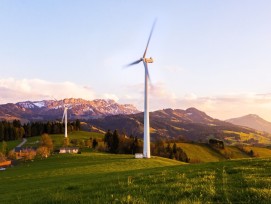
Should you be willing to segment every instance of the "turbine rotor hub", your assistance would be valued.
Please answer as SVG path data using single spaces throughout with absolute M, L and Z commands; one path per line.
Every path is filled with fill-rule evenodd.
M 153 63 L 154 62 L 152 58 L 151 57 L 149 58 L 143 58 L 143 61 L 147 63 Z

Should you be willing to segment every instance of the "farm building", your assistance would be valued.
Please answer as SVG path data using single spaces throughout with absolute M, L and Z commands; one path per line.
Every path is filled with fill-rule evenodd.
M 36 149 L 34 149 L 30 147 L 30 148 L 17 147 L 16 146 L 14 150 L 15 152 L 16 158 L 20 158 L 28 156 L 30 153 L 36 153 Z
M 78 147 L 61 147 L 59 153 L 78 153 L 79 149 Z
M 136 153 L 135 156 L 136 159 L 140 159 L 143 158 L 143 154 L 141 153 Z

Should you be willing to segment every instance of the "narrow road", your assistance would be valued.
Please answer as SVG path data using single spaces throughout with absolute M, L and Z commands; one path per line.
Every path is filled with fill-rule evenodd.
M 24 145 L 27 141 L 27 139 L 25 138 L 23 138 L 23 141 L 18 145 L 15 147 L 20 147 Z

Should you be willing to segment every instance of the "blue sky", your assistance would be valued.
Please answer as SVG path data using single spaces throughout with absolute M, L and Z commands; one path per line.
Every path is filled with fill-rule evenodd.
M 84 0 L 48 0 L 44 1 L 24 0 L 0 0 L 0 91 L 1 95 L 0 103 L 57 98 L 58 99 L 73 97 L 88 99 L 103 98 L 112 98 L 121 103 L 132 103 L 139 109 L 143 110 L 143 88 L 144 72 L 142 64 L 123 70 L 123 66 L 142 57 L 154 18 L 158 19 L 150 44 L 147 56 L 155 59 L 154 63 L 149 65 L 149 69 L 152 81 L 152 86 L 150 92 L 150 108 L 154 110 L 171 107 L 184 109 L 193 106 L 216 118 L 225 119 L 252 113 L 258 114 L 266 119 L 271 120 L 271 88 L 270 75 L 271 60 L 270 56 L 271 44 L 271 29 L 270 25 L 271 15 L 271 4 L 269 0 L 263 1 L 239 0 L 217 1 L 147 0 L 128 1 L 120 0 L 110 1 L 102 0 L 98 1 Z

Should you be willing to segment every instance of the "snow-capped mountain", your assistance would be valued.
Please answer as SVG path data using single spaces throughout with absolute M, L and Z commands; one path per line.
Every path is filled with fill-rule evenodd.
M 58 100 L 60 101 L 54 100 L 32 101 L 19 102 L 15 104 L 10 103 L 6 104 L 0 105 L 0 119 L 16 119 L 37 120 L 41 120 L 58 119 L 62 117 L 64 104 L 69 108 L 68 113 L 68 117 L 71 119 L 84 119 L 97 118 L 110 115 L 128 114 L 132 114 L 140 112 L 132 105 L 128 104 L 121 105 L 112 100 L 97 99 L 91 101 L 82 99 L 68 98 L 70 99 Z

